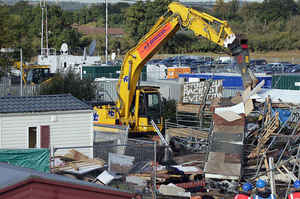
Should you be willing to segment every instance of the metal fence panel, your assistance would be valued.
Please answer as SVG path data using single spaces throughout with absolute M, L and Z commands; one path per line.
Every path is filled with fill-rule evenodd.
M 21 94 L 21 86 L 16 84 L 12 85 L 10 79 L 5 77 L 2 77 L 0 83 L 0 97 L 11 96 L 20 96 Z M 40 91 L 40 86 L 38 85 L 23 85 L 22 90 L 23 94 L 21 95 L 26 96 L 35 96 L 39 95 Z
M 142 86 L 153 86 L 160 87 L 160 90 L 161 96 L 169 100 L 173 99 L 177 101 L 180 99 L 181 88 L 181 84 L 175 81 L 171 80 L 167 80 L 163 81 L 162 80 L 158 80 L 156 81 L 141 81 L 140 84 Z M 97 94 L 97 100 L 101 102 L 107 102 L 116 101 L 117 99 L 117 89 L 116 91 L 117 80 L 109 79 L 103 79 L 103 80 L 96 82 Z
M 223 97 L 229 97 L 236 96 L 237 93 L 242 93 L 243 91 L 242 89 L 238 88 L 223 88 Z
M 156 150 L 156 143 L 151 141 L 147 141 L 135 139 L 128 139 L 126 144 L 120 144 L 115 140 L 106 141 L 94 142 L 94 157 L 99 158 L 105 160 L 108 164 L 108 172 L 113 174 L 122 175 L 118 180 L 111 183 L 110 186 L 121 186 L 125 189 L 131 191 L 139 191 L 145 194 L 146 186 L 148 186 L 148 183 L 152 185 L 149 187 L 156 188 L 156 164 L 152 164 L 157 161 L 157 154 L 163 154 L 162 151 L 157 153 Z M 144 179 L 137 176 L 140 174 L 145 174 L 150 176 L 150 180 L 142 180 Z
M 5 84 L 0 84 L 0 97 L 11 96 L 20 96 L 21 88 L 19 85 L 8 86 Z M 35 96 L 39 95 L 40 89 L 41 88 L 37 85 L 27 85 L 23 87 L 23 92 L 22 96 Z

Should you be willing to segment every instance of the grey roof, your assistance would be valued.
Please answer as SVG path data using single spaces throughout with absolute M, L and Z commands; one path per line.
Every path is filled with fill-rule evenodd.
M 1 176 L 0 181 L 0 191 L 1 193 L 1 189 L 11 186 L 29 179 L 42 179 L 60 182 L 74 184 L 91 187 L 103 189 L 113 191 L 127 193 L 131 194 L 131 192 L 126 191 L 117 189 L 112 187 L 105 186 L 97 184 L 84 181 L 71 178 L 55 174 L 44 173 L 31 169 L 27 168 L 19 167 L 5 163 L 0 163 L 0 172 Z
M 0 113 L 14 113 L 35 112 L 40 112 L 59 111 L 82 110 L 88 110 L 92 108 L 82 101 L 74 97 L 70 94 L 62 94 L 58 95 L 51 95 L 29 96 L 14 96 L 0 97 Z

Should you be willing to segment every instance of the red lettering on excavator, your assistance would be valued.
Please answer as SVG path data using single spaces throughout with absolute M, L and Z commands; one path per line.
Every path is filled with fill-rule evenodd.
M 158 45 L 171 31 L 172 29 L 172 27 L 171 23 L 168 23 L 162 27 L 156 32 L 152 35 L 137 48 L 137 50 L 142 60 L 143 59 Z

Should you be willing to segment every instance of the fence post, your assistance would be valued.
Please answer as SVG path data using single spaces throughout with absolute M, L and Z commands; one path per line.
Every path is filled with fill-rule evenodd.
M 154 172 L 153 187 L 154 199 L 156 199 L 156 192 L 157 194 L 156 183 L 157 174 L 156 172 L 157 168 L 156 166 L 157 160 L 156 153 L 157 155 L 156 150 L 156 141 L 154 141 L 154 164 L 153 166 Z
M 55 158 L 54 154 L 55 152 L 54 149 L 55 151 L 53 144 L 50 148 L 50 173 L 53 173 L 54 168 L 55 164 L 55 159 L 54 156 Z

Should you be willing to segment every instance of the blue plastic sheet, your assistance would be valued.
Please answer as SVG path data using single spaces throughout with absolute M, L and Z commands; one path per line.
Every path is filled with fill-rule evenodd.
M 275 112 L 278 112 L 279 114 L 279 119 L 281 123 L 282 123 L 286 122 L 291 114 L 291 111 L 290 111 L 286 109 L 282 109 L 278 108 L 272 110 L 274 116 Z

